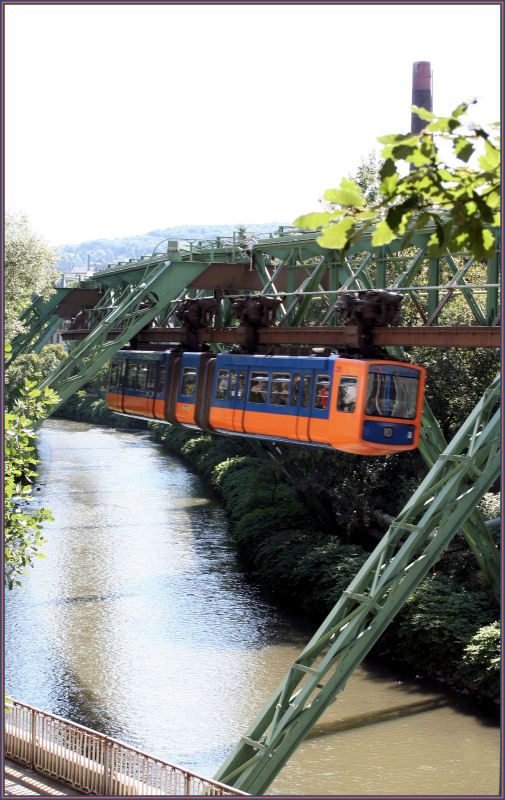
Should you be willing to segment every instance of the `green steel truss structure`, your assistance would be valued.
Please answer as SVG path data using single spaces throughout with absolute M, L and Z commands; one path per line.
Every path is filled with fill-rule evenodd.
M 344 688 L 347 680 L 375 643 L 407 599 L 437 560 L 500 473 L 499 381 L 495 380 L 449 445 L 440 455 L 428 474 L 308 644 L 293 664 L 265 706 L 216 775 L 218 779 L 254 795 L 263 794 L 282 767 L 327 707 Z
M 409 325 L 405 332 L 443 327 L 445 319 L 456 317 L 462 322 L 450 343 L 457 345 L 465 330 L 490 330 L 500 322 L 499 272 L 501 253 L 498 240 L 497 255 L 485 264 L 476 264 L 464 254 L 450 254 L 434 259 L 428 256 L 428 242 L 433 230 L 429 226 L 416 234 L 407 253 L 399 252 L 397 243 L 374 249 L 368 232 L 343 258 L 339 251 L 321 250 L 316 233 L 284 228 L 266 238 L 232 239 L 209 242 L 165 243 L 164 252 L 112 266 L 79 283 L 79 289 L 97 292 L 97 301 L 81 311 L 80 319 L 86 319 L 80 342 L 71 347 L 70 354 L 41 386 L 52 386 L 63 402 L 86 383 L 114 353 L 150 326 L 171 331 L 179 325 L 175 312 L 182 299 L 214 297 L 220 305 L 218 316 L 223 327 L 231 325 L 231 300 L 249 291 L 279 299 L 276 327 L 289 329 L 339 325 L 336 300 L 348 291 L 385 288 L 404 294 L 403 312 Z M 497 597 L 499 589 L 499 562 L 497 549 L 476 505 L 499 476 L 499 385 L 498 377 L 448 445 L 430 408 L 425 403 L 420 451 L 430 471 L 272 696 L 215 777 L 252 794 L 262 794 L 355 669 L 457 532 L 461 530 Z M 12 359 L 29 350 L 39 351 L 57 330 L 69 323 L 73 287 L 60 288 L 46 303 L 38 297 L 22 317 L 26 331 L 12 342 Z M 390 354 L 402 355 L 401 347 L 389 346 Z

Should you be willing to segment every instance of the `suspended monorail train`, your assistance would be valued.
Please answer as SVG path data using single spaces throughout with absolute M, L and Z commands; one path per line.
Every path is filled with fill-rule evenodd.
M 124 350 L 117 352 L 111 360 L 107 393 L 107 407 L 118 413 L 217 433 L 327 447 L 355 454 L 382 455 L 414 449 L 419 441 L 426 370 L 420 366 L 389 360 L 347 358 L 336 355 L 314 356 L 244 355 L 225 353 L 209 353 L 148 352 Z

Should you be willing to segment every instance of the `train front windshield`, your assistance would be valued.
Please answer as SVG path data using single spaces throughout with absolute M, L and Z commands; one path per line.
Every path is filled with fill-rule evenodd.
M 374 371 L 378 368 L 371 367 L 368 378 L 365 408 L 365 413 L 372 416 L 391 417 L 403 419 L 413 419 L 416 415 L 416 411 L 419 382 L 419 375 L 417 371 L 404 368 L 400 371 L 404 374 L 389 374 L 383 370 Z

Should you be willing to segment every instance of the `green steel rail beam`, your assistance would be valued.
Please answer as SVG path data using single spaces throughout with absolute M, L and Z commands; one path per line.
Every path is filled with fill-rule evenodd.
M 415 235 L 409 255 L 398 255 L 398 242 L 376 249 L 372 248 L 369 233 L 353 246 L 344 260 L 337 251 L 324 251 L 317 244 L 317 232 L 297 232 L 260 240 L 245 259 L 258 273 L 263 289 L 286 300 L 279 326 L 303 323 L 311 310 L 313 300 L 323 298 L 320 312 L 333 317 L 334 293 L 375 288 L 379 284 L 393 290 L 406 291 L 425 321 L 431 309 L 430 322 L 441 305 L 434 307 L 434 299 L 438 299 L 438 289 L 424 288 L 424 280 L 419 277 L 426 262 L 428 275 L 440 277 L 443 261 L 450 276 L 444 306 L 457 289 L 480 325 L 489 321 L 474 296 L 474 288 L 465 284 L 465 277 L 472 263 L 468 258 L 460 268 L 450 253 L 437 259 L 436 267 L 426 255 L 427 245 L 432 229 L 428 227 Z M 148 322 L 156 318 L 160 324 L 169 316 L 178 300 L 195 293 L 188 285 L 194 279 L 191 270 L 177 284 L 163 292 L 164 301 L 132 317 L 130 303 L 135 296 L 141 302 L 144 281 L 156 274 L 161 282 L 167 266 L 167 254 L 156 254 L 111 267 L 94 274 L 92 279 L 79 283 L 82 287 L 99 285 L 107 293 L 89 314 L 92 329 L 86 339 L 73 349 L 70 356 L 46 383 L 58 391 L 62 401 L 90 379 L 115 350 L 122 346 Z M 499 578 L 499 559 L 491 536 L 476 508 L 463 531 L 480 567 L 497 593 Z M 38 300 L 26 314 L 32 321 L 27 336 L 16 343 L 16 354 L 38 335 L 32 347 L 37 351 L 48 340 L 58 320 L 53 311 L 69 289 L 60 289 L 45 305 Z M 203 246 L 177 249 L 170 243 L 170 255 L 184 270 L 192 264 L 198 275 L 214 258 L 226 262 L 236 258 L 236 242 L 227 247 Z M 425 404 L 420 451 L 429 468 L 447 444 L 429 406 Z M 488 314 L 495 312 L 497 288 L 486 289 Z M 106 341 L 115 324 L 124 330 L 111 341 Z M 225 295 L 222 300 L 222 320 L 226 317 L 230 301 Z M 426 314 L 422 308 L 418 294 L 427 291 Z M 488 276 L 497 277 L 497 261 L 488 269 Z M 390 354 L 403 355 L 401 348 L 388 347 Z M 290 297 L 283 290 L 287 287 Z
M 406 601 L 437 561 L 452 539 L 465 523 L 474 508 L 498 477 L 500 470 L 500 417 L 498 408 L 500 383 L 496 378 L 450 443 L 440 455 L 422 483 L 400 513 L 314 636 L 293 664 L 265 706 L 214 777 L 219 780 L 254 795 L 262 795 L 327 707 L 344 688 L 347 680 L 376 642 Z
M 56 308 L 65 298 L 71 290 L 70 288 L 56 290 L 45 302 L 42 297 L 36 297 L 32 303 L 23 313 L 19 319 L 25 330 L 14 338 L 11 343 L 12 349 L 10 358 L 6 363 L 6 367 L 21 354 L 29 349 L 38 352 L 35 347 L 39 346 L 41 340 L 47 341 L 46 334 L 47 326 L 54 327 L 55 320 L 61 320 L 55 313 Z M 39 337 L 33 345 L 33 342 L 37 335 Z
M 299 324 L 313 308 L 313 301 L 322 295 L 330 308 L 336 297 L 335 293 L 355 288 L 400 288 L 412 301 L 424 322 L 437 308 L 438 291 L 445 288 L 448 292 L 443 306 L 457 296 L 463 297 L 470 311 L 479 324 L 495 324 L 499 307 L 499 280 L 500 248 L 499 231 L 495 231 L 498 244 L 497 256 L 487 264 L 487 283 L 479 290 L 463 281 L 466 270 L 459 267 L 453 254 L 447 253 L 436 260 L 436 265 L 426 255 L 428 241 L 434 229 L 428 226 L 413 236 L 408 257 L 398 252 L 399 240 L 380 248 L 372 248 L 370 231 L 366 232 L 351 248 L 345 259 L 341 259 L 339 252 L 324 250 L 317 243 L 318 232 L 292 231 L 260 239 L 252 248 L 252 256 L 238 256 L 240 262 L 251 263 L 268 291 L 283 297 L 290 311 L 283 317 L 283 324 Z M 114 291 L 127 285 L 136 286 L 143 281 L 146 273 L 156 269 L 169 258 L 172 262 L 237 263 L 236 242 L 231 240 L 224 246 L 217 247 L 215 242 L 200 246 L 170 244 L 166 254 L 155 253 L 150 256 L 109 267 L 80 282 L 81 287 L 100 287 Z M 48 322 L 56 307 L 70 288 L 61 289 L 45 304 L 39 297 L 25 313 L 23 320 L 29 331 L 13 340 L 12 360 L 29 347 L 34 338 Z M 427 275 L 440 278 L 443 264 L 449 278 L 443 285 L 427 288 L 423 270 L 425 263 Z M 476 300 L 476 290 L 484 294 L 485 307 Z M 427 293 L 426 309 L 422 308 L 419 293 Z M 314 295 L 313 291 L 318 285 L 321 291 Z M 331 324 L 337 324 L 334 313 Z M 436 325 L 436 316 L 431 322 Z
M 267 705 L 215 777 L 256 795 L 264 791 L 348 678 L 459 529 L 463 532 L 480 568 L 497 594 L 499 569 L 497 549 L 476 505 L 496 479 L 499 469 L 499 429 L 497 412 L 498 385 L 496 381 L 448 446 L 430 408 L 425 404 L 420 451 L 430 472 L 282 682 Z M 340 293 L 360 289 L 386 288 L 401 291 L 410 299 L 423 324 L 436 325 L 440 311 L 456 297 L 462 298 L 473 318 L 481 325 L 496 324 L 499 305 L 499 254 L 487 265 L 486 284 L 465 283 L 472 264 L 448 253 L 434 260 L 425 255 L 433 229 L 428 226 L 413 237 L 408 255 L 399 253 L 397 241 L 385 247 L 373 248 L 369 231 L 342 258 L 339 252 L 322 250 L 317 243 L 318 232 L 293 231 L 258 240 L 248 255 L 241 255 L 236 241 L 183 246 L 170 243 L 166 252 L 111 267 L 80 283 L 82 287 L 99 288 L 106 294 L 88 314 L 91 330 L 43 385 L 53 386 L 63 402 L 90 379 L 107 360 L 152 320 L 161 325 L 173 314 L 177 301 L 197 293 L 190 285 L 213 261 L 232 264 L 242 261 L 257 271 L 262 289 L 283 299 L 278 325 L 318 324 L 318 314 L 335 326 L 339 322 L 334 303 Z M 15 341 L 14 357 L 29 347 L 41 348 L 57 323 L 56 307 L 69 289 L 45 304 L 38 299 L 23 317 L 29 331 Z M 220 291 L 223 321 L 233 295 Z M 388 347 L 390 354 L 402 355 L 401 348 Z
M 165 261 L 145 274 L 145 280 L 134 287 L 128 285 L 121 291 L 114 292 L 109 290 L 108 300 L 113 305 L 109 308 L 103 307 L 104 317 L 84 340 L 80 342 L 49 377 L 42 383 L 40 389 L 49 386 L 59 394 L 60 402 L 52 408 L 55 409 L 86 383 L 112 356 L 115 352 L 129 342 L 135 334 L 151 321 L 166 307 L 168 300 L 176 295 L 205 269 L 206 264 L 202 262 L 173 263 Z M 109 334 L 117 328 L 120 323 L 122 327 L 112 340 L 108 339 Z M 102 304 L 106 303 L 106 298 L 102 298 Z

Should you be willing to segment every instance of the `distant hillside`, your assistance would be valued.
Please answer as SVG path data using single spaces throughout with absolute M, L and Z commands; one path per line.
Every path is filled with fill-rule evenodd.
M 214 239 L 218 237 L 229 237 L 239 228 L 240 224 L 230 225 L 188 225 L 154 230 L 143 235 L 112 239 L 99 239 L 86 241 L 79 244 L 65 244 L 57 249 L 62 256 L 58 266 L 61 271 L 85 271 L 88 267 L 101 266 L 118 262 L 151 254 L 156 246 L 164 239 L 182 241 Z M 243 226 L 252 234 L 256 233 L 265 234 L 276 231 L 281 223 L 274 222 L 259 224 L 250 224 Z

